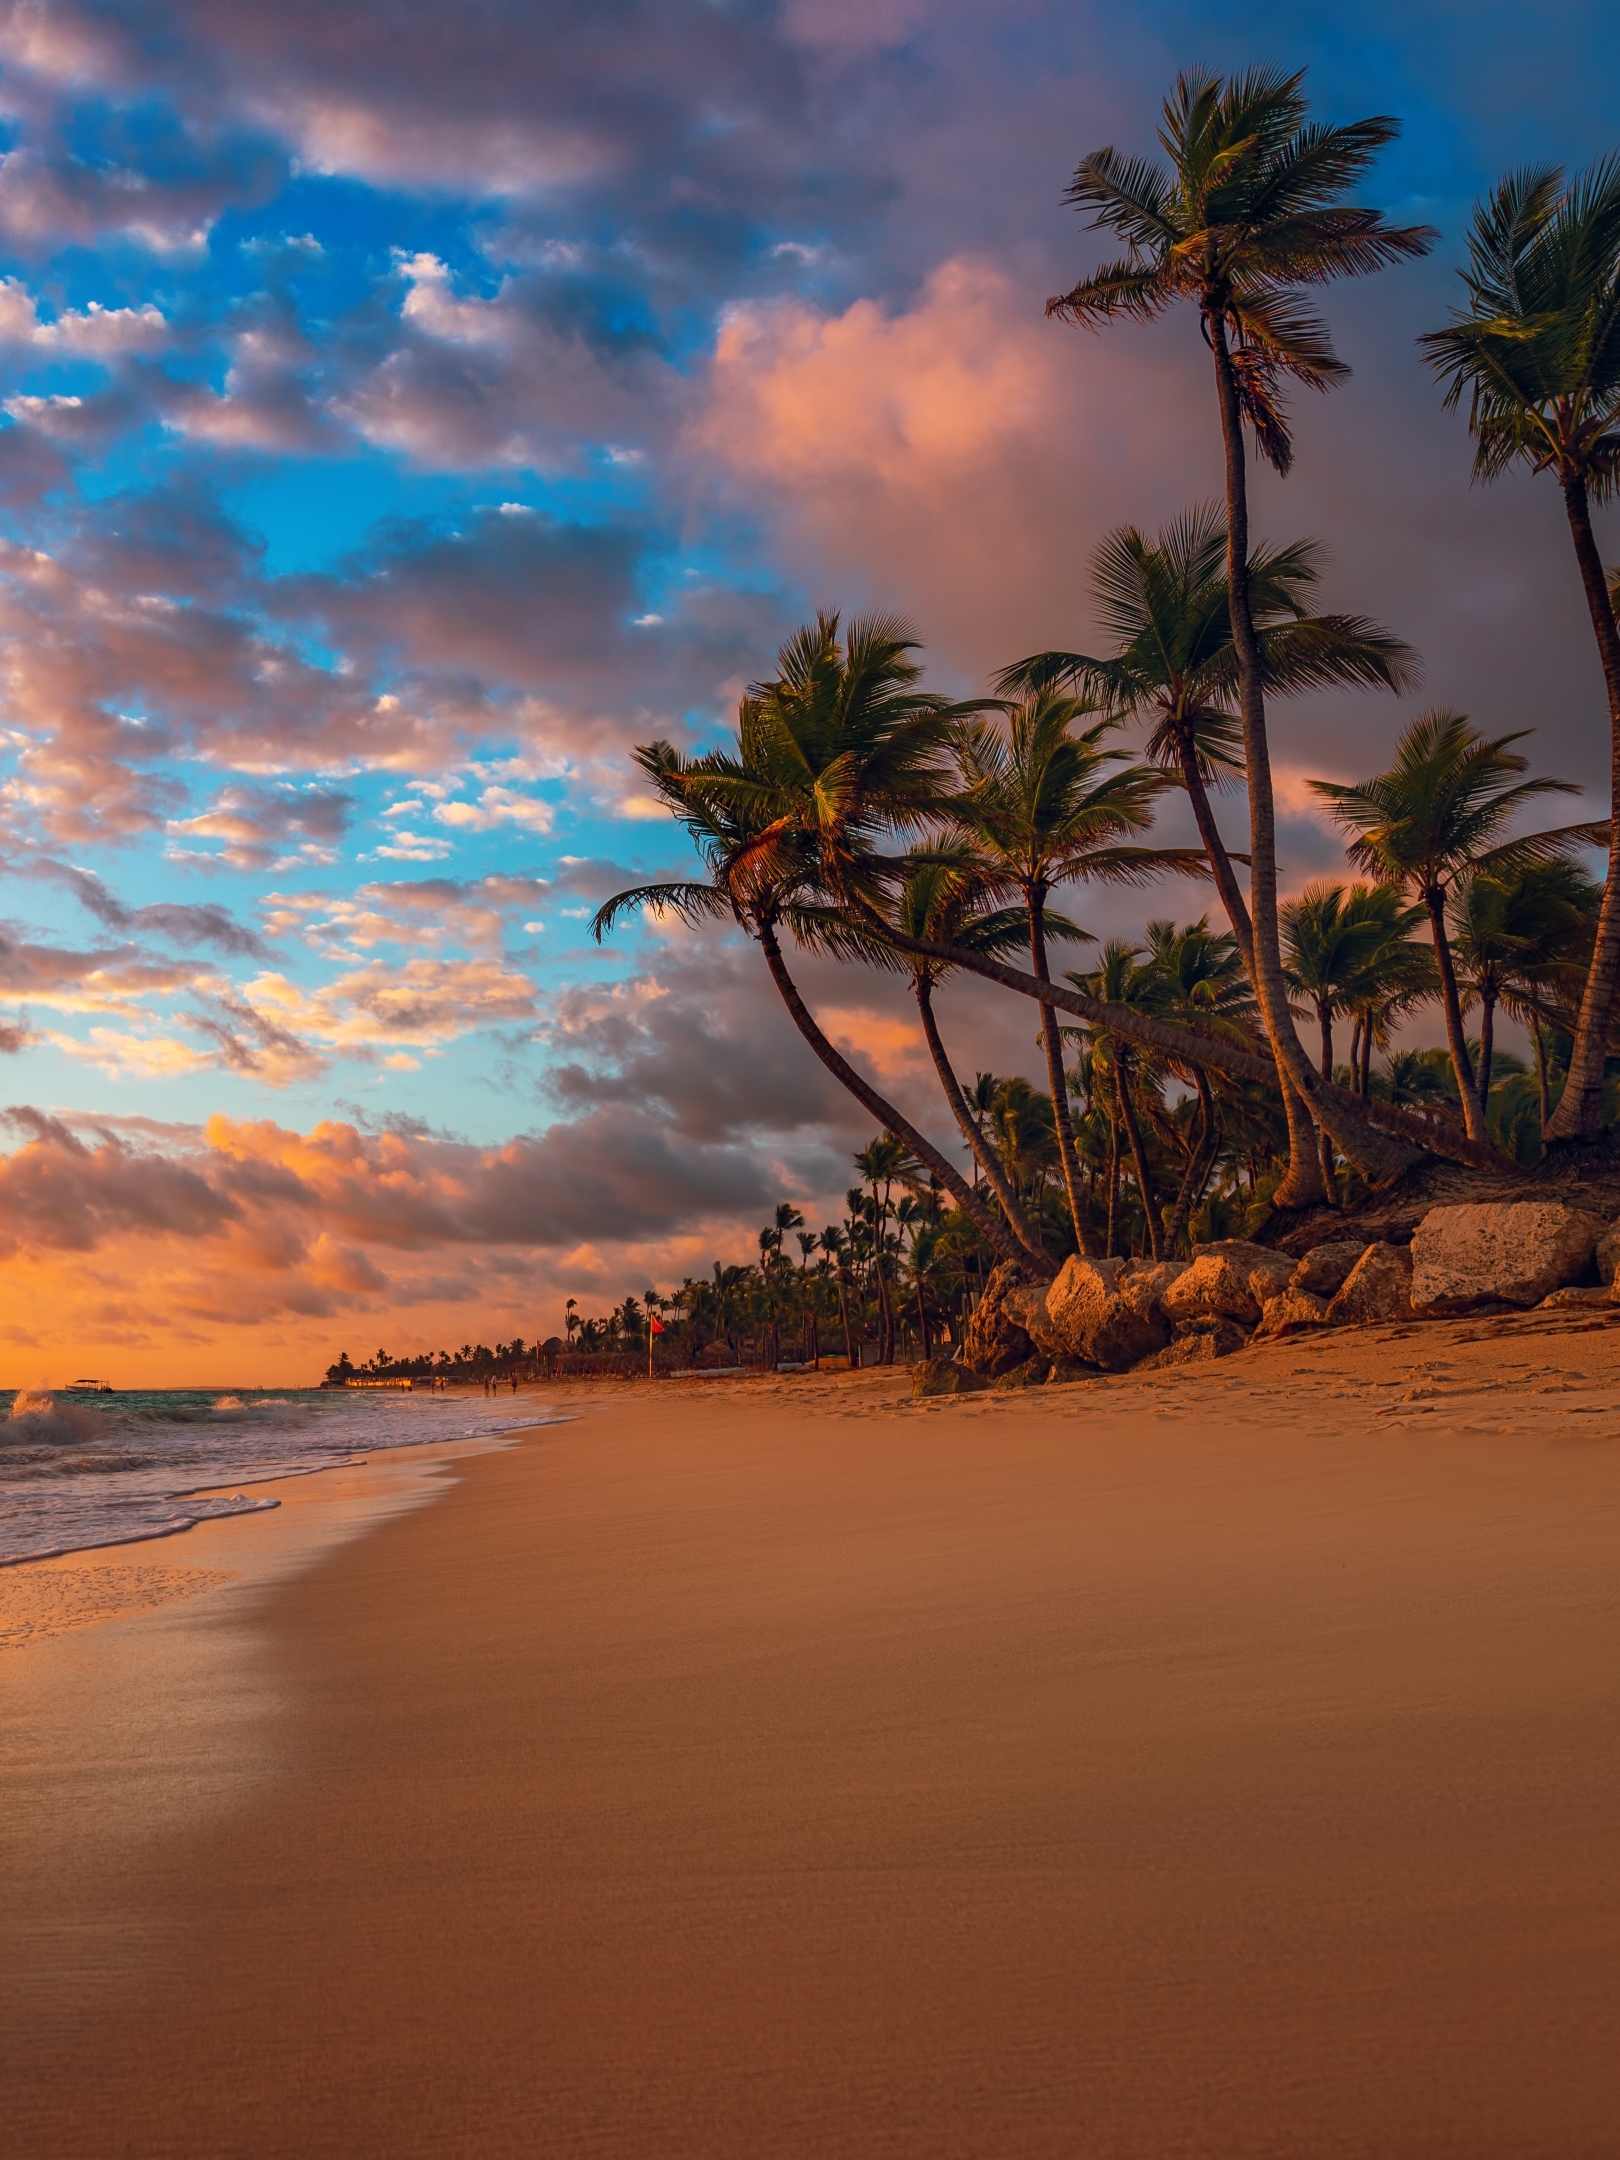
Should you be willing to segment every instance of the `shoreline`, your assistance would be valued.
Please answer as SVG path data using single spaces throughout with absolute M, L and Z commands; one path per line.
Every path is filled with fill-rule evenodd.
M 903 1373 L 737 1380 L 698 1399 L 659 1383 L 557 1390 L 558 1421 L 450 1467 L 433 1505 L 408 1505 L 256 1585 L 37 1644 L 0 1671 L 36 1675 L 40 1723 L 0 1829 L 0 2063 L 17 2160 L 436 2160 L 449 2151 L 495 2160 L 1174 2160 L 1272 2153 L 1326 2160 L 1564 2160 L 1605 2150 L 1612 2122 L 1606 2002 L 1620 1902 L 1620 1744 L 1610 1710 L 1620 1631 L 1612 1558 L 1620 1510 L 1620 1367 L 1609 1338 L 1444 1343 L 1275 1344 L 1253 1359 L 1087 1386 L 910 1403 Z

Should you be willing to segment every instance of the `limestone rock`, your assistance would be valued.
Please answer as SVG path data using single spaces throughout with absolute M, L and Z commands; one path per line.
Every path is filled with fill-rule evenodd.
M 1540 1301 L 1538 1310 L 1587 1307 L 1611 1307 L 1617 1303 L 1611 1285 L 1567 1287 L 1556 1290 Z
M 1289 1280 L 1289 1289 L 1303 1291 L 1324 1299 L 1331 1299 L 1341 1288 L 1367 1247 L 1365 1238 L 1353 1242 L 1337 1241 L 1317 1246 L 1298 1263 Z
M 1368 1324 L 1408 1320 L 1413 1317 L 1411 1290 L 1413 1263 L 1409 1251 L 1383 1242 L 1369 1245 L 1328 1306 L 1326 1318 L 1329 1326 Z
M 911 1367 L 912 1398 L 946 1397 L 983 1391 L 988 1384 L 976 1373 L 951 1358 L 940 1356 Z
M 1609 1226 L 1598 1239 L 1594 1255 L 1597 1271 L 1603 1284 L 1611 1284 L 1620 1268 L 1620 1220 Z
M 1412 1243 L 1413 1276 L 1411 1294 L 1414 1308 L 1424 1315 L 1453 1315 L 1494 1300 L 1524 1307 L 1533 1306 L 1552 1291 L 1575 1282 L 1588 1266 L 1606 1225 L 1589 1212 L 1551 1200 L 1441 1207 L 1430 1210 L 1419 1225 Z
M 1097 1368 L 1071 1356 L 1064 1355 L 1053 1358 L 1046 1384 L 1050 1386 L 1059 1386 L 1094 1380 L 1097 1376 Z
M 1035 1349 L 1027 1332 L 1006 1305 L 1008 1293 L 1025 1287 L 1025 1278 L 1015 1262 L 1002 1262 L 992 1271 L 980 1301 L 965 1327 L 960 1357 L 963 1364 L 986 1379 L 993 1379 L 1028 1360 Z
M 1230 1355 L 1243 1349 L 1249 1341 L 1249 1334 L 1235 1322 L 1223 1316 L 1215 1315 L 1178 1331 L 1175 1339 L 1165 1348 L 1142 1360 L 1135 1369 L 1139 1371 L 1149 1371 L 1195 1362 L 1203 1362 Z
M 1049 1357 L 1063 1355 L 1065 1346 L 1053 1329 L 1047 1310 L 1047 1283 L 1014 1286 L 1007 1290 L 1003 1299 L 1003 1310 L 1014 1323 L 1022 1327 L 1037 1351 Z
M 1305 1289 L 1289 1288 L 1266 1302 L 1253 1338 L 1257 1340 L 1284 1336 L 1327 1325 L 1329 1307 L 1327 1298 Z
M 1123 1260 L 1094 1260 L 1072 1255 L 1047 1293 L 1047 1313 L 1053 1333 L 1059 1338 L 1066 1352 L 1108 1370 L 1124 1371 L 1164 1345 L 1169 1331 L 1164 1319 L 1143 1315 L 1127 1300 L 1121 1278 L 1134 1264 Z
M 1141 1318 L 1156 1326 L 1167 1325 L 1162 1303 L 1164 1292 L 1187 1271 L 1188 1262 L 1141 1262 L 1127 1263 L 1118 1280 L 1118 1291 L 1128 1306 Z
M 1194 1262 L 1161 1292 L 1161 1308 L 1174 1325 L 1202 1316 L 1221 1315 L 1251 1325 L 1257 1322 L 1264 1302 L 1285 1290 L 1295 1266 L 1286 1254 L 1242 1240 L 1225 1240 L 1196 1248 Z
M 1044 1355 L 1037 1355 L 999 1375 L 991 1384 L 998 1391 L 1038 1387 L 1047 1383 L 1052 1361 Z

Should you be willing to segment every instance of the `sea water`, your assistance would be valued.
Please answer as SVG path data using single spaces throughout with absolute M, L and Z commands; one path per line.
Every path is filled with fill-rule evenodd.
M 29 1390 L 0 1391 L 0 1565 L 88 1548 L 170 1535 L 205 1519 L 274 1507 L 275 1500 L 233 1489 L 270 1478 L 331 1468 L 379 1450 L 492 1435 L 548 1421 L 552 1414 L 537 1398 L 362 1389 L 285 1391 L 135 1390 L 80 1397 Z

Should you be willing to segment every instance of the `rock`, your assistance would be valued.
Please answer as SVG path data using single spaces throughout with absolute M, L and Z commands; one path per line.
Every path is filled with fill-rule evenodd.
M 1121 1272 L 1117 1286 L 1119 1294 L 1130 1308 L 1141 1318 L 1156 1326 L 1168 1326 L 1162 1304 L 1163 1292 L 1187 1271 L 1188 1262 L 1141 1262 L 1128 1263 Z
M 1620 1220 L 1609 1226 L 1599 1238 L 1595 1248 L 1594 1258 L 1600 1279 L 1604 1284 L 1611 1284 L 1620 1268 Z
M 968 1368 L 947 1357 L 935 1357 L 911 1368 L 912 1398 L 946 1397 L 983 1391 L 989 1384 Z
M 1047 1293 L 1046 1304 L 1050 1326 L 1066 1353 L 1113 1372 L 1127 1370 L 1164 1345 L 1169 1331 L 1164 1319 L 1145 1316 L 1126 1300 L 1121 1275 L 1134 1267 L 1128 1260 L 1094 1260 L 1072 1255 Z
M 1326 1320 L 1329 1326 L 1360 1325 L 1408 1320 L 1413 1317 L 1411 1294 L 1412 1260 L 1408 1250 L 1381 1242 L 1369 1245 L 1328 1306 Z
M 1231 1240 L 1198 1247 L 1192 1264 L 1162 1291 L 1160 1303 L 1165 1314 L 1175 1325 L 1201 1316 L 1220 1315 L 1253 1325 L 1265 1302 L 1285 1290 L 1295 1266 L 1286 1254 L 1245 1241 Z
M 1266 1302 L 1252 1340 L 1258 1340 L 1284 1336 L 1327 1325 L 1329 1305 L 1325 1297 L 1304 1289 L 1289 1288 Z
M 1588 1267 L 1606 1224 L 1589 1212 L 1550 1200 L 1440 1207 L 1430 1210 L 1414 1232 L 1411 1301 L 1419 1314 L 1438 1316 L 1461 1313 L 1492 1299 L 1523 1307 L 1535 1305 L 1553 1290 L 1574 1283 Z
M 1096 1379 L 1098 1369 L 1077 1358 L 1065 1355 L 1053 1359 L 1046 1384 L 1050 1386 L 1063 1386 Z
M 1003 1373 L 993 1381 L 992 1386 L 997 1391 L 1037 1387 L 1046 1384 L 1051 1368 L 1051 1360 L 1043 1355 L 1037 1355 Z
M 1134 1370 L 1146 1371 L 1211 1360 L 1233 1354 L 1245 1348 L 1250 1338 L 1248 1332 L 1228 1318 L 1216 1315 L 1180 1330 L 1171 1344 L 1141 1361 Z
M 1330 1299 L 1339 1291 L 1367 1247 L 1365 1238 L 1351 1242 L 1333 1242 L 1317 1246 L 1298 1263 L 1289 1279 L 1288 1289 L 1303 1291 L 1324 1299 Z
M 1540 1301 L 1538 1310 L 1587 1307 L 1611 1307 L 1616 1303 L 1611 1284 L 1598 1286 L 1567 1287 L 1556 1290 Z
M 1037 1351 L 1050 1357 L 1064 1354 L 1064 1344 L 1053 1330 L 1047 1309 L 1047 1283 L 1009 1287 L 1002 1298 L 1003 1310 L 1014 1323 L 1022 1327 Z
M 1025 1329 L 1006 1307 L 1008 1293 L 1025 1287 L 1025 1278 L 1015 1262 L 1002 1262 L 992 1271 L 980 1302 L 966 1324 L 960 1357 L 963 1364 L 986 1379 L 993 1379 L 1028 1360 L 1035 1349 Z

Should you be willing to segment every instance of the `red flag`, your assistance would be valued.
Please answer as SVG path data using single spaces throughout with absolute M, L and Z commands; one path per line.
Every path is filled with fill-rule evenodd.
M 654 1313 L 650 1316 L 650 1332 L 656 1335 L 665 1332 L 664 1324 L 658 1314 Z

